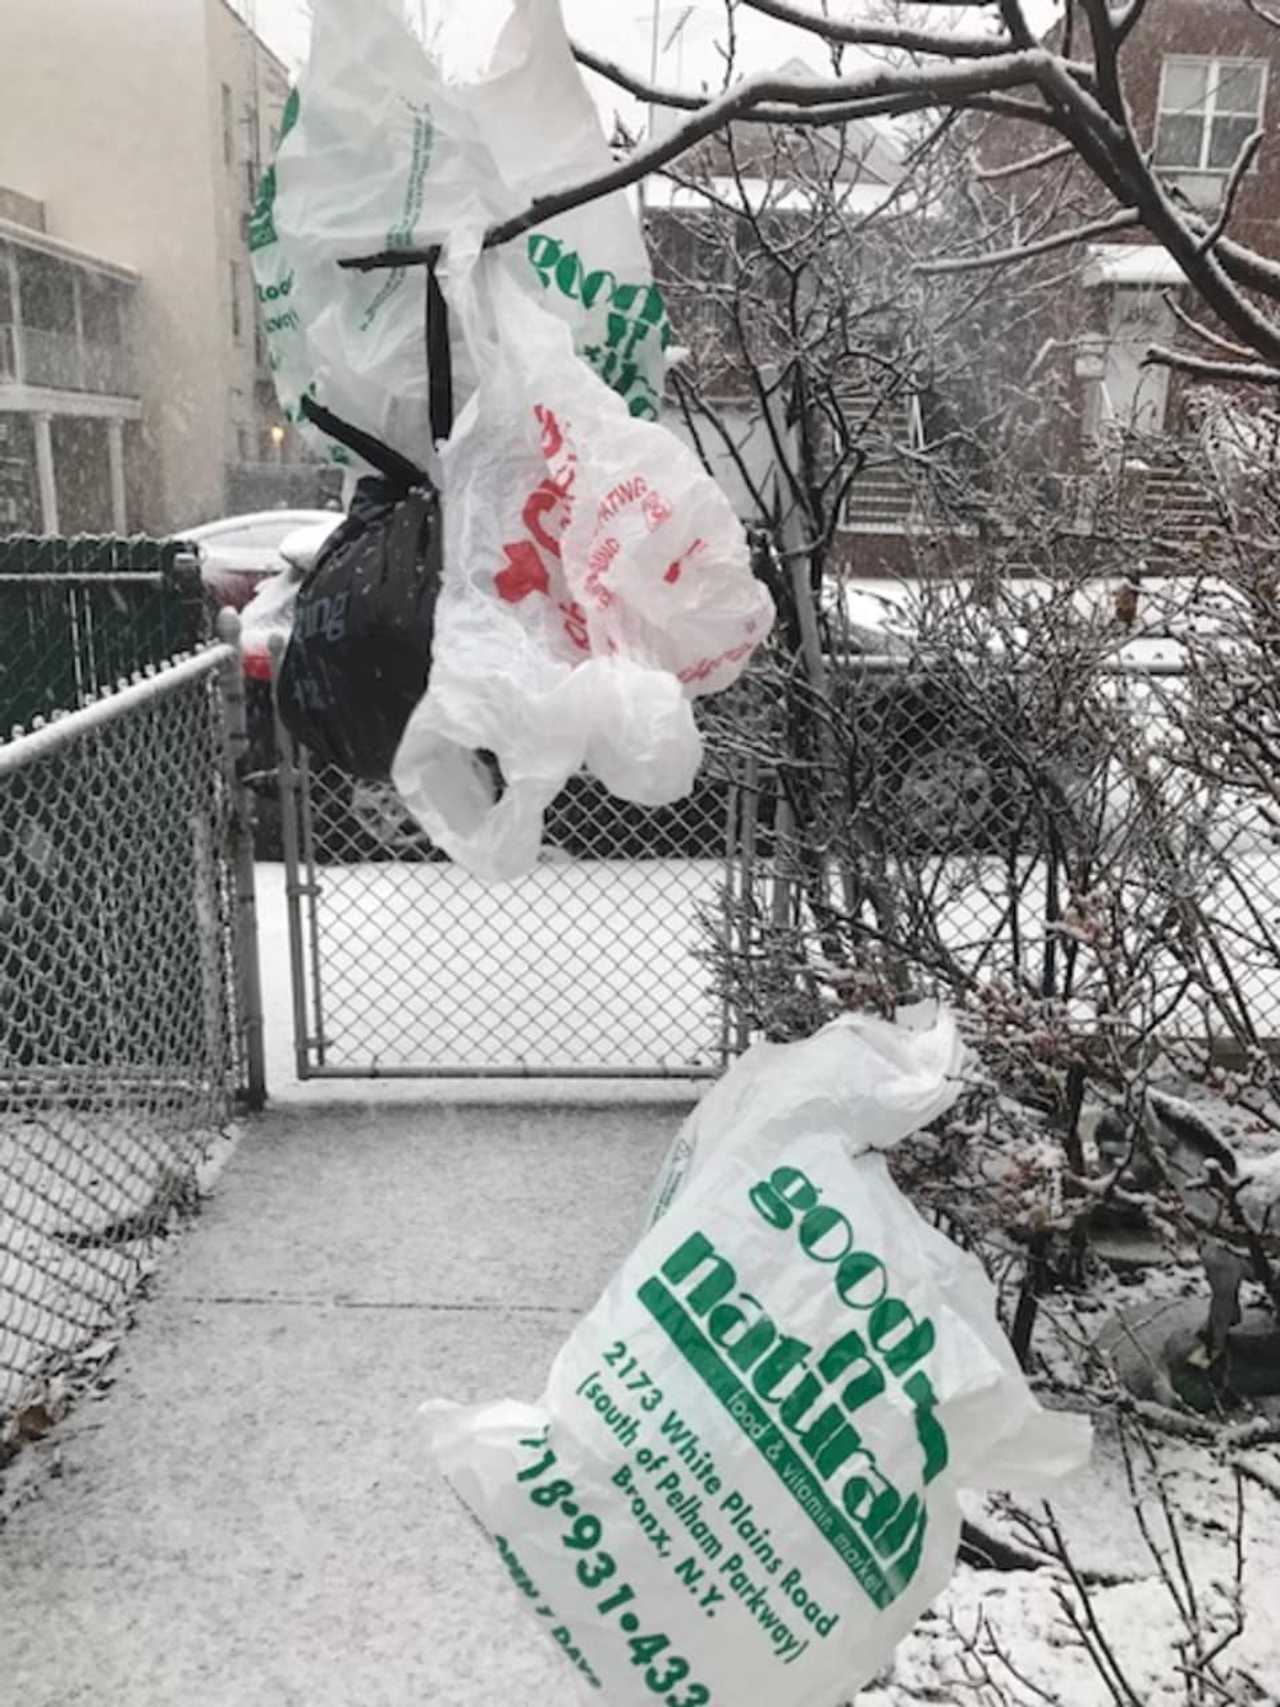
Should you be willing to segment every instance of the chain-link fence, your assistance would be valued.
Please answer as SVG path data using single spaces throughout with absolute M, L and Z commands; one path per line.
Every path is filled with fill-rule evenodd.
M 224 644 L 191 656 L 0 746 L 0 1462 L 42 1377 L 64 1367 L 113 1321 L 144 1267 L 153 1237 L 194 1200 L 198 1163 L 228 1118 L 237 1090 L 260 1087 L 260 1067 L 251 1061 L 254 982 L 241 930 L 252 903 L 252 865 L 245 866 L 244 823 L 231 755 L 239 693 L 239 654 Z
M 142 538 L 89 537 L 73 538 L 10 536 L 0 542 L 0 734 L 29 725 L 34 718 L 78 705 L 141 668 L 159 663 L 209 638 L 209 615 L 195 558 L 184 556 L 179 543 Z
M 735 829 L 736 791 L 714 752 L 693 796 L 671 808 L 645 809 L 617 800 L 585 776 L 573 780 L 548 815 L 543 857 L 534 871 L 518 882 L 488 886 L 438 855 L 405 816 L 390 790 L 355 784 L 335 770 L 285 763 L 285 844 L 291 902 L 297 1062 L 299 1076 L 697 1076 L 717 1071 L 728 1049 L 728 1020 L 702 958 L 705 930 L 716 928 Z

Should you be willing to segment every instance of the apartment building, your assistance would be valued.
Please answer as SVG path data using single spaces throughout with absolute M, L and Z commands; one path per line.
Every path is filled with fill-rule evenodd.
M 1271 260 L 1280 260 L 1280 152 L 1273 141 L 1280 121 L 1280 34 L 1265 12 L 1230 0 L 1163 0 L 1142 13 L 1122 51 L 1124 89 L 1136 130 L 1166 184 L 1211 219 L 1220 207 L 1238 154 L 1256 130 L 1266 139 L 1232 202 L 1229 234 Z M 1074 452 L 1126 431 L 1179 434 L 1193 423 L 1187 403 L 1196 390 L 1167 369 L 1144 362 L 1150 344 L 1185 344 L 1200 355 L 1211 354 L 1179 322 L 1171 300 L 1205 319 L 1173 257 L 1140 229 L 1083 248 L 1074 289 L 1062 294 L 1060 323 L 1069 328 L 1070 361 L 1063 374 L 1067 413 L 1076 423 Z M 982 152 L 987 163 L 1023 157 L 1044 146 L 1043 134 L 1012 123 L 996 123 L 987 133 Z M 1019 178 L 1016 196 L 1032 197 L 1040 182 L 1034 173 Z
M 0 531 L 145 530 L 158 533 L 290 494 L 290 470 L 306 479 L 303 452 L 279 414 L 258 321 L 246 230 L 260 174 L 269 161 L 288 88 L 286 71 L 227 0 L 61 0 L 49 5 L 0 0 L 4 53 L 0 60 Z

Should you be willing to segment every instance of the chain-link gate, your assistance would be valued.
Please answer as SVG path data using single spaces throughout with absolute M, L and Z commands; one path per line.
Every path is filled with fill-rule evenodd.
M 260 1006 L 253 941 L 253 867 L 235 759 L 244 739 L 240 660 L 234 646 L 218 644 L 0 743 L 0 1464 L 44 1377 L 73 1363 L 77 1352 L 111 1325 L 146 1265 L 152 1237 L 195 1198 L 196 1166 L 241 1097 L 252 1106 L 263 1098 Z
M 281 730 L 285 847 L 298 1077 L 694 1077 L 718 1073 L 729 1051 L 728 1020 L 701 955 L 705 932 L 719 921 L 739 799 L 727 773 L 711 759 L 692 797 L 670 808 L 645 809 L 617 800 L 585 776 L 574 779 L 548 814 L 544 854 L 535 870 L 517 882 L 488 886 L 440 856 L 410 824 L 391 791 L 357 784 L 295 752 Z

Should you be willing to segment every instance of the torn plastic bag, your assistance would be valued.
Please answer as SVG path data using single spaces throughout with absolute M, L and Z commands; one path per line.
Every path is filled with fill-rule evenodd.
M 1088 1423 L 1039 1408 L 996 1322 L 994 1294 L 979 1265 L 921 1218 L 891 1180 L 882 1151 L 955 1096 L 962 1055 L 948 1015 L 907 1032 L 874 1020 L 842 1018 L 808 1042 L 752 1053 L 729 1072 L 697 1142 L 698 1162 L 556 1358 L 541 1402 L 424 1406 L 431 1449 L 440 1468 L 486 1530 L 530 1613 L 572 1666 L 583 1699 L 598 1688 L 613 1707 L 641 1707 L 657 1697 L 684 1707 L 833 1707 L 852 1700 L 951 1577 L 960 1533 L 959 1490 L 992 1485 L 1042 1488 L 1079 1468 L 1088 1455 Z M 565 1249 L 574 1247 L 574 1203 L 565 1200 Z
M 363 272 L 339 269 L 338 260 L 406 247 L 428 248 L 467 234 L 477 242 L 490 224 L 527 209 L 533 199 L 607 171 L 612 164 L 595 108 L 572 59 L 557 0 L 511 0 L 485 68 L 464 73 L 426 52 L 388 0 L 314 0 L 311 53 L 286 106 L 276 158 L 264 176 L 249 233 L 257 292 L 281 406 L 329 460 L 360 466 L 350 450 L 311 430 L 300 411 L 307 395 L 419 463 L 430 463 L 429 374 L 423 358 L 426 268 L 406 267 Z M 570 327 L 575 347 L 638 416 L 657 416 L 669 325 L 632 208 L 620 192 L 542 222 L 512 245 L 520 287 Z M 454 360 L 460 399 L 476 378 L 460 348 Z
M 772 601 L 752 573 L 744 532 L 727 499 L 691 452 L 664 427 L 629 416 L 626 404 L 583 364 L 572 360 L 567 328 L 521 291 L 502 252 L 467 257 L 451 250 L 442 277 L 451 317 L 481 378 L 441 456 L 445 522 L 445 582 L 437 613 L 436 649 L 426 695 L 411 717 L 392 771 L 397 788 L 432 839 L 469 870 L 492 881 L 513 878 L 532 868 L 538 853 L 545 809 L 572 773 L 585 766 L 622 799 L 649 805 L 667 804 L 689 793 L 703 752 L 690 701 L 734 682 L 773 623 Z M 473 755 L 478 748 L 493 753 L 502 772 L 501 793 Z

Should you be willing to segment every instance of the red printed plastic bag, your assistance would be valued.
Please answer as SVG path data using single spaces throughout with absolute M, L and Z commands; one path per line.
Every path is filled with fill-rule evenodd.
M 598 1688 L 611 1707 L 834 1707 L 852 1700 L 951 1577 L 960 1531 L 961 1488 L 1044 1487 L 1081 1466 L 1090 1448 L 1087 1421 L 1039 1408 L 996 1322 L 993 1291 L 979 1264 L 919 1216 L 891 1180 L 882 1150 L 949 1103 L 961 1054 L 949 1015 L 909 1033 L 870 1018 L 841 1019 L 809 1041 L 750 1054 L 730 1071 L 696 1142 L 697 1164 L 557 1356 L 540 1403 L 424 1407 L 435 1461 L 489 1534 L 527 1609 L 573 1667 L 583 1699 Z M 564 1250 L 573 1251 L 573 1204 L 565 1207 Z
M 491 252 L 478 259 L 452 256 L 442 283 L 480 382 L 442 453 L 446 581 L 437 606 L 433 662 L 426 694 L 409 721 L 392 770 L 396 787 L 434 841 L 472 871 L 491 880 L 515 878 L 536 862 L 545 809 L 572 773 L 585 766 L 619 797 L 649 805 L 665 804 L 689 793 L 703 752 L 690 700 L 730 685 L 772 625 L 769 593 L 752 576 L 745 537 L 728 501 L 691 452 L 663 427 L 632 416 L 625 402 L 573 355 L 568 329 L 521 290 L 511 260 Z M 504 781 L 499 797 L 476 749 L 495 755 Z

